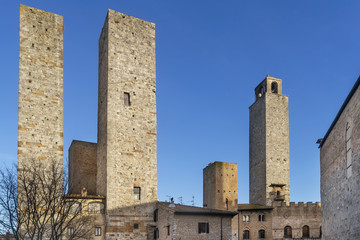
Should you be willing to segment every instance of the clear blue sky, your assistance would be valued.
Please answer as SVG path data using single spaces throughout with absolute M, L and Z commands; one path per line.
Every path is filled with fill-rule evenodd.
M 1 78 L 0 97 L 1 120 L 0 129 L 0 167 L 16 162 L 17 146 L 18 39 L 18 3 L 56 13 L 64 16 L 64 144 L 65 157 L 72 139 L 96 142 L 97 118 L 97 83 L 98 39 L 108 8 L 149 21 L 156 23 L 158 150 L 158 200 L 166 200 L 168 196 L 183 197 L 183 202 L 189 204 L 194 195 L 197 206 L 202 204 L 202 169 L 211 161 L 225 161 L 238 163 L 239 203 L 248 203 L 248 126 L 249 122 L 248 107 L 254 102 L 254 88 L 265 78 L 266 74 L 283 79 L 283 94 L 289 95 L 290 133 L 291 201 L 320 201 L 320 178 L 319 151 L 315 142 L 325 134 L 340 107 L 360 73 L 360 0 L 326 0 L 246 0 L 215 1 L 211 0 L 127 0 L 78 1 L 70 0 L 53 1 L 45 0 L 1 0 L 0 31 L 0 74 Z

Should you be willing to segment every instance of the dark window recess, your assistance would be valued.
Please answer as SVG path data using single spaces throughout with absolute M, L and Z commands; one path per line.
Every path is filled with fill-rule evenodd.
M 139 224 L 135 223 L 137 224 L 134 224 L 134 229 L 139 229 Z
M 303 236 L 301 237 L 305 238 L 309 238 L 310 236 L 310 230 L 309 226 L 305 225 L 304 227 L 303 225 L 302 233 L 303 231 Z
M 170 225 L 168 225 L 167 228 L 167 235 L 170 236 Z
M 257 237 L 261 238 L 265 238 L 265 230 L 259 230 L 258 234 L 259 236 Z
M 154 212 L 154 220 L 153 218 L 154 222 L 156 222 L 158 221 L 158 210 L 157 208 Z
M 141 188 L 139 187 L 134 187 L 133 192 L 134 190 L 134 199 L 136 200 L 140 200 L 141 198 Z
M 272 93 L 278 93 L 278 86 L 277 82 L 272 82 L 271 85 L 271 89 Z
M 259 216 L 258 214 L 258 221 L 261 222 L 265 221 L 265 215 L 264 214 L 260 214 Z
M 124 105 L 126 106 L 130 106 L 131 105 L 130 98 L 130 94 L 126 92 L 124 92 Z
M 200 223 L 202 222 L 198 223 L 198 232 L 201 233 L 209 233 L 209 223 Z
M 244 230 L 243 233 L 243 239 L 250 239 L 250 231 L 248 230 Z
M 159 239 L 159 230 L 156 228 L 154 231 L 154 239 Z
M 292 238 L 292 230 L 291 226 L 286 226 L 284 229 L 284 238 Z

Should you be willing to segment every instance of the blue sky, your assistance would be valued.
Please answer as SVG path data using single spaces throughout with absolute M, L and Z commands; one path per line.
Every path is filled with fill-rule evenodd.
M 254 101 L 254 87 L 268 75 L 283 79 L 283 94 L 289 95 L 291 201 L 320 201 L 320 176 L 319 151 L 315 143 L 317 139 L 323 137 L 359 74 L 360 32 L 359 16 L 360 2 L 356 0 L 339 1 L 327 0 L 251 0 L 207 1 L 141 0 L 63 1 L 33 0 L 24 1 L 12 0 L 2 0 L 0 4 L 2 11 L 0 18 L 0 74 L 1 78 L 0 99 L 1 118 L 0 131 L 0 167 L 16 162 L 17 146 L 18 37 L 18 7 L 19 3 L 56 13 L 64 16 L 64 147 L 65 156 L 72 139 L 96 142 L 97 106 L 97 81 L 98 39 L 108 8 L 139 18 L 156 23 L 158 150 L 158 198 L 165 201 L 170 195 L 177 201 L 180 196 L 185 204 L 190 204 L 193 195 L 197 205 L 202 205 L 202 170 L 209 162 L 222 161 L 238 163 L 238 173 L 239 203 L 248 203 L 248 131 L 249 119 L 248 108 Z

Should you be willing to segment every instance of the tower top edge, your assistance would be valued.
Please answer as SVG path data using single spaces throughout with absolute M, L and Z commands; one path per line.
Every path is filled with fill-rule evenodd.
M 43 10 L 33 7 L 21 4 L 19 4 L 20 14 L 21 15 L 25 14 L 26 12 L 31 11 L 38 14 L 49 14 L 54 15 L 62 19 L 63 19 L 63 16 L 58 14 Z

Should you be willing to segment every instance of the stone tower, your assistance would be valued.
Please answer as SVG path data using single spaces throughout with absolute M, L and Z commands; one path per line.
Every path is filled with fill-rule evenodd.
M 237 163 L 213 162 L 203 169 L 203 203 L 204 207 L 222 210 L 237 211 L 238 207 L 237 171 Z
M 155 57 L 155 24 L 117 12 L 109 9 L 99 40 L 99 72 L 98 117 L 97 170 L 97 194 L 106 196 L 106 219 L 107 223 L 106 238 L 119 238 L 126 237 L 126 239 L 146 239 L 146 235 L 151 231 L 149 222 L 153 221 L 152 215 L 155 209 L 155 204 L 150 204 L 157 201 L 157 145 L 156 94 Z
M 59 165 L 62 170 L 63 162 L 63 20 L 61 16 L 26 6 L 20 4 L 19 75 L 18 139 L 18 165 L 20 170 L 32 161 L 39 162 L 45 165 L 53 161 Z
M 290 202 L 290 188 L 289 165 L 289 128 L 288 105 L 288 96 L 282 94 L 282 80 L 268 76 L 255 88 L 255 101 L 250 107 L 250 128 L 249 132 L 250 138 L 249 149 L 250 157 L 249 155 L 250 193 L 250 203 L 271 206 L 273 201 L 281 201 Z

